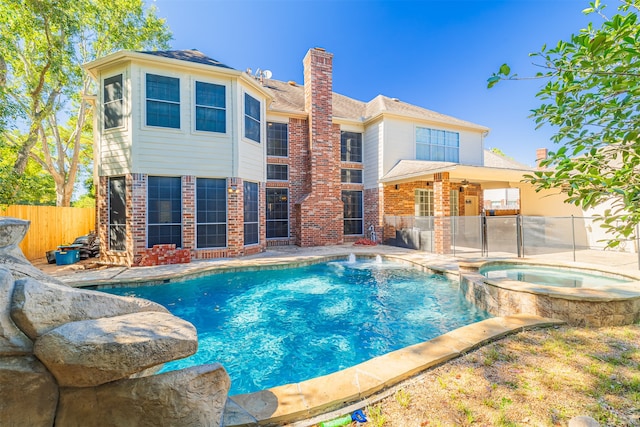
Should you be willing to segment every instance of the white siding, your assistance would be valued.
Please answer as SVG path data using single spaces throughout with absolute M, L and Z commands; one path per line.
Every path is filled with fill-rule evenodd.
M 236 103 L 238 107 L 238 116 L 237 125 L 235 129 L 236 135 L 239 135 L 238 142 L 238 170 L 236 175 L 246 180 L 263 182 L 266 181 L 266 101 L 260 94 L 255 92 L 244 86 L 240 86 L 237 92 Z M 254 98 L 261 102 L 261 142 L 259 143 L 244 137 L 244 94 L 247 93 Z
M 383 129 L 383 137 L 382 150 L 383 158 L 381 172 L 381 176 L 385 174 L 401 160 L 416 160 L 415 130 L 418 126 L 455 132 L 459 132 L 460 142 L 460 164 L 483 166 L 483 140 L 482 133 L 448 127 L 438 126 L 431 124 L 418 123 L 411 121 L 392 118 L 384 118 L 382 123 Z
M 363 162 L 364 166 L 363 179 L 365 189 L 378 188 L 378 179 L 382 176 L 383 136 L 384 127 L 382 121 L 379 121 L 369 126 L 368 126 L 363 135 Z
M 445 130 L 457 131 L 460 135 L 460 155 L 459 160 L 460 164 L 483 166 L 484 162 L 484 145 L 482 133 L 463 130 L 449 129 Z
M 97 146 L 98 171 L 99 175 L 118 175 L 125 174 L 131 171 L 131 158 L 130 154 L 131 146 L 131 131 L 132 127 L 130 94 L 131 92 L 130 69 L 128 66 L 104 70 L 100 75 L 97 104 L 97 110 L 98 120 L 96 120 L 98 137 L 96 140 Z M 104 79 L 117 75 L 122 73 L 123 79 L 123 127 L 104 130 L 103 115 L 104 90 L 103 85 Z
M 383 119 L 383 154 L 382 175 L 386 174 L 394 166 L 401 160 L 408 159 L 415 159 L 415 134 L 414 125 L 412 122 L 393 119 Z
M 132 84 L 136 89 L 132 94 L 132 100 L 134 120 L 133 172 L 157 175 L 192 175 L 204 177 L 222 177 L 233 176 L 233 114 L 235 114 L 232 78 L 197 73 L 189 74 L 167 68 L 132 66 Z M 180 78 L 180 129 L 146 126 L 146 73 Z M 195 80 L 226 85 L 226 134 L 195 131 Z

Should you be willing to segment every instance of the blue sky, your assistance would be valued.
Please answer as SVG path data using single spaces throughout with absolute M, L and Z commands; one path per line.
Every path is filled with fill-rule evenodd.
M 274 80 L 303 82 L 302 59 L 309 48 L 321 47 L 334 54 L 334 91 L 365 102 L 381 94 L 491 128 L 485 148 L 498 148 L 522 163 L 534 165 L 536 148 L 558 148 L 549 140 L 554 130 L 548 126 L 535 130 L 535 123 L 529 118 L 530 110 L 541 104 L 534 96 L 544 82 L 539 80 L 504 82 L 489 90 L 485 82 L 505 61 L 521 76 L 531 76 L 538 70 L 529 54 L 538 51 L 545 44 L 551 46 L 584 28 L 590 21 L 599 27 L 601 23 L 595 15 L 584 16 L 581 11 L 589 6 L 586 0 L 428 0 L 421 1 L 309 0 L 251 1 L 247 0 L 147 0 L 156 5 L 158 15 L 166 19 L 174 36 L 172 49 L 196 49 L 236 69 L 257 68 L 272 70 Z M 608 12 L 612 15 L 617 4 L 610 2 Z

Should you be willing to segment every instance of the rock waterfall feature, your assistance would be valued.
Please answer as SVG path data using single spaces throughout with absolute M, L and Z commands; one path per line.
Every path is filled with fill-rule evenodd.
M 45 274 L 28 262 L 18 246 L 28 230 L 29 221 L 0 217 L 0 391 L 0 425 L 20 425 L 56 427 L 77 426 L 95 427 L 131 425 L 142 426 L 220 426 L 231 381 L 224 368 L 217 363 L 157 374 L 163 363 L 189 356 L 197 351 L 197 334 L 193 325 L 171 314 L 161 305 L 142 299 L 118 296 L 70 287 Z

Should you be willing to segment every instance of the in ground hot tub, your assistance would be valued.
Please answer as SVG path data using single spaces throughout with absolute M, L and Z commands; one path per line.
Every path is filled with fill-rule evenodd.
M 497 316 L 503 316 L 524 313 L 563 320 L 570 324 L 578 326 L 616 326 L 635 323 L 640 320 L 640 276 L 636 276 L 631 273 L 621 273 L 609 271 L 589 265 L 576 263 L 568 264 L 517 259 L 513 260 L 460 262 L 460 287 L 466 298 L 481 308 Z

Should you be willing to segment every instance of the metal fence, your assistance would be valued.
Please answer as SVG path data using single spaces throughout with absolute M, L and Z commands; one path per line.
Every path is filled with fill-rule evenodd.
M 445 236 L 444 253 L 458 257 L 552 257 L 562 260 L 569 261 L 590 262 L 595 258 L 602 262 L 605 253 L 608 258 L 614 258 L 625 265 L 640 269 L 640 260 L 637 237 L 624 242 L 614 251 L 606 249 L 607 233 L 593 217 L 554 217 L 511 215 L 513 216 L 483 216 L 439 217 L 384 216 L 383 243 L 391 245 L 405 247 L 434 253 L 436 244 L 436 229 L 441 230 L 440 237 Z

